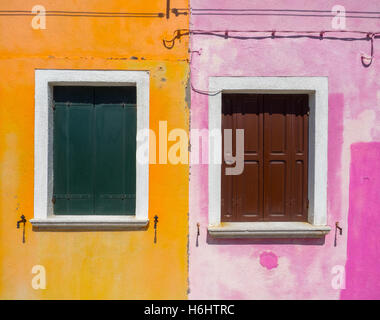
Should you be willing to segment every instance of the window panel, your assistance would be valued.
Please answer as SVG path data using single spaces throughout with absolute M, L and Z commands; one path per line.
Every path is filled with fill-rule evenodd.
M 222 98 L 222 128 L 244 129 L 244 170 L 242 174 L 237 176 L 225 176 L 225 169 L 226 165 L 224 161 L 222 167 L 222 221 L 307 221 L 307 183 L 308 123 L 308 95 L 272 94 L 224 94 Z
M 54 118 L 54 214 L 86 215 L 90 214 L 101 215 L 135 215 L 136 173 L 136 87 L 55 87 L 54 92 L 55 107 Z

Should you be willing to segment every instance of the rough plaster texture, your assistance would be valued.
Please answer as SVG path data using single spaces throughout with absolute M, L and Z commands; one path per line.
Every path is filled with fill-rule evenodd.
M 337 221 L 343 228 L 343 236 L 338 236 L 336 248 L 334 244 L 334 229 L 323 241 L 309 240 L 214 240 L 207 236 L 208 214 L 208 165 L 192 165 L 190 169 L 190 265 L 189 269 L 190 289 L 190 299 L 204 298 L 225 299 L 339 299 L 344 290 L 333 289 L 331 282 L 334 276 L 331 272 L 335 265 L 346 266 L 347 251 L 355 256 L 356 250 L 372 250 L 360 245 L 360 237 L 355 237 L 349 232 L 355 232 L 356 225 L 348 225 L 349 215 L 365 214 L 372 206 L 364 200 L 371 196 L 361 192 L 363 208 L 349 210 L 349 189 L 356 191 L 358 180 L 350 180 L 351 144 L 357 142 L 380 141 L 379 120 L 380 62 L 376 59 L 368 69 L 362 66 L 359 54 L 369 52 L 369 41 L 356 41 L 301 39 L 251 39 L 247 40 L 229 39 L 207 35 L 194 35 L 191 39 L 191 50 L 201 52 L 192 54 L 191 69 L 192 86 L 200 90 L 207 90 L 210 76 L 326 76 L 329 80 L 328 162 L 327 223 L 333 227 Z M 212 16 L 192 15 L 190 24 L 193 29 L 278 30 L 331 30 L 331 19 L 310 17 L 256 16 Z M 207 1 L 191 0 L 191 8 L 247 8 L 302 9 L 331 10 L 336 1 L 280 1 L 269 0 L 265 2 L 242 0 L 233 1 L 217 0 Z M 192 91 L 191 128 L 203 129 L 208 127 L 208 96 Z M 347 19 L 347 30 L 376 31 L 380 29 L 380 23 L 373 19 Z M 259 257 L 268 250 L 278 257 L 278 266 L 271 268 Z M 363 10 L 363 3 L 352 0 L 339 2 L 348 10 Z M 379 1 L 367 1 L 365 7 L 367 11 L 379 11 Z M 357 265 L 347 262 L 348 285 Z M 196 240 L 195 226 L 198 221 L 202 227 L 198 247 L 195 246 Z M 380 291 L 373 286 L 367 295 L 373 298 L 380 298 Z M 380 171 L 369 170 L 367 174 L 375 183 Z M 372 273 L 362 275 L 368 282 L 377 280 Z M 379 258 L 374 257 L 369 266 L 371 270 Z M 372 220 L 378 221 L 378 217 L 371 214 Z M 353 165 L 363 167 L 365 162 Z M 347 245 L 347 230 L 350 234 Z M 361 261 L 365 269 L 366 261 Z M 362 215 L 359 220 L 367 218 Z
M 185 86 L 188 75 L 188 42 L 185 38 L 181 46 L 168 50 L 163 47 L 161 39 L 171 34 L 175 28 L 186 28 L 188 24 L 188 15 L 168 20 L 164 18 L 129 18 L 47 17 L 46 30 L 34 30 L 31 26 L 32 16 L 1 16 L 0 21 L 0 256 L 0 299 L 185 299 L 187 290 L 187 261 L 188 165 L 151 165 L 149 169 L 149 200 L 149 218 L 151 223 L 155 214 L 159 216 L 156 245 L 152 222 L 146 230 L 133 231 L 39 232 L 32 231 L 30 222 L 26 223 L 26 243 L 22 244 L 22 230 L 16 228 L 16 222 L 23 213 L 28 221 L 33 218 L 35 86 L 35 69 L 122 70 L 144 70 L 150 73 L 150 128 L 157 133 L 159 120 L 167 120 L 169 132 L 173 127 L 188 130 L 188 110 L 185 98 Z M 160 12 L 166 8 L 162 1 L 87 0 L 79 1 L 74 0 L 58 1 L 47 0 L 42 3 L 47 10 L 63 10 L 95 12 Z M 31 272 L 34 265 L 43 265 L 46 270 L 46 290 L 34 290 L 30 284 L 34 276 Z M 0 1 L 0 10 L 30 10 L 37 4 L 35 0 Z M 177 6 L 188 7 L 188 1 L 176 0 Z M 168 148 L 175 143 L 168 141 Z

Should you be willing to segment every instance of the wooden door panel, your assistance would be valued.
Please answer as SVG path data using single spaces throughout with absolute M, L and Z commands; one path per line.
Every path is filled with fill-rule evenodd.
M 237 212 L 236 221 L 255 221 L 262 220 L 263 216 L 262 215 L 263 210 L 262 209 L 262 164 L 258 161 L 246 161 L 245 163 L 244 172 L 240 175 L 234 177 L 236 184 Z
M 294 199 L 293 204 L 292 211 L 294 218 L 294 220 L 302 219 L 304 215 L 304 207 L 305 189 L 303 185 L 304 177 L 304 165 L 303 161 L 298 160 L 295 162 L 294 179 L 294 194 L 293 192 Z
M 308 95 L 272 94 L 223 94 L 222 103 L 222 129 L 233 129 L 233 153 L 235 153 L 235 129 L 244 129 L 244 170 L 242 174 L 237 176 L 225 176 L 226 165 L 223 160 L 222 169 L 222 221 L 307 221 L 308 203 L 307 199 L 308 159 Z
M 294 110 L 293 117 L 293 121 L 292 140 L 294 144 L 294 151 L 292 154 L 292 194 L 293 198 L 292 205 L 292 215 L 291 220 L 298 221 L 307 221 L 308 201 L 308 124 L 309 111 L 308 104 L 308 95 L 292 95 L 292 102 Z
M 234 206 L 235 202 L 233 196 L 234 192 L 233 191 L 233 176 L 231 175 L 226 175 L 225 172 L 226 166 L 223 162 L 222 166 L 221 185 L 222 185 L 221 196 L 221 221 L 223 222 L 234 221 L 235 210 Z
M 262 95 L 240 94 L 236 100 L 236 105 L 234 114 L 235 118 L 235 129 L 244 129 L 244 170 L 242 174 L 233 177 L 236 186 L 235 190 L 235 198 L 237 199 L 236 208 L 236 221 L 258 221 L 263 219 L 263 198 L 262 194 L 263 174 L 263 125 L 262 102 Z
M 286 137 L 287 129 L 287 122 L 286 115 L 279 113 L 270 113 L 265 115 L 265 123 L 264 125 L 267 130 L 268 136 L 266 140 L 268 140 L 267 146 L 268 148 L 266 151 L 271 154 L 275 154 L 278 153 L 282 154 L 286 153 L 287 147 L 287 141 Z
M 265 168 L 266 173 L 266 177 L 264 182 L 265 188 L 265 199 L 264 218 L 265 220 L 278 219 L 282 220 L 286 218 L 288 210 L 287 209 L 288 194 L 286 188 L 287 190 L 287 163 L 284 161 L 273 160 L 268 163 Z
M 294 119 L 294 124 L 293 122 L 294 127 L 294 131 L 295 137 L 294 136 L 295 150 L 296 154 L 303 154 L 305 151 L 304 135 L 305 133 L 304 119 L 303 115 L 297 114 L 295 114 Z
M 54 102 L 54 113 L 53 117 L 54 125 L 54 153 L 53 157 L 54 183 L 54 213 L 58 215 L 135 215 L 136 173 L 136 123 L 137 119 L 136 98 L 136 87 L 55 86 L 53 94 Z
M 53 164 L 54 213 L 56 215 L 89 215 L 93 214 L 92 187 L 93 183 L 91 165 L 93 138 L 92 134 L 93 130 L 93 91 L 91 87 L 66 87 L 56 86 L 53 91 L 54 105 L 54 113 L 53 118 L 54 124 L 53 159 Z
M 287 95 L 264 95 L 264 190 L 264 220 L 271 221 L 281 221 L 290 220 L 291 204 L 291 146 L 292 133 L 291 135 L 292 123 L 291 104 Z
M 221 194 L 221 221 L 223 222 L 234 221 L 235 211 L 235 203 L 233 195 L 233 176 L 229 175 L 226 175 L 226 168 L 231 167 L 231 166 L 226 164 L 224 160 L 224 129 L 232 129 L 233 130 L 234 126 L 232 105 L 230 102 L 233 97 L 223 95 L 222 106 L 222 149 L 221 182 L 222 187 Z M 234 141 L 235 136 L 233 131 L 232 141 Z
M 262 101 L 262 95 L 239 94 L 235 97 L 233 105 L 234 115 L 234 129 L 244 129 L 244 170 L 242 174 L 237 176 L 233 176 L 235 197 L 237 199 L 236 206 L 236 221 L 258 221 L 263 219 L 263 199 L 262 195 L 263 171 L 263 124 Z
M 262 149 L 262 133 L 261 135 L 262 127 L 262 113 L 260 101 L 260 97 L 256 95 L 241 94 L 239 98 L 235 100 L 234 109 L 234 113 L 236 124 L 236 129 L 244 129 L 244 151 L 245 155 L 250 154 L 254 154 L 258 155 Z

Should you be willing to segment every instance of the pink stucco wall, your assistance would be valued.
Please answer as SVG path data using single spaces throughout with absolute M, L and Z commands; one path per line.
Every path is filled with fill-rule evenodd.
M 361 183 L 358 179 L 350 180 L 351 144 L 359 142 L 380 141 L 380 60 L 375 60 L 369 68 L 362 67 L 360 53 L 369 53 L 369 41 L 356 41 L 301 39 L 252 39 L 246 40 L 228 39 L 206 35 L 192 35 L 191 40 L 191 50 L 201 52 L 192 54 L 191 69 L 191 83 L 198 90 L 207 90 L 209 76 L 327 76 L 329 81 L 328 168 L 328 224 L 333 228 L 324 240 L 307 239 L 295 240 L 213 240 L 207 235 L 208 215 L 208 174 L 207 165 L 191 165 L 189 210 L 190 233 L 189 282 L 191 299 L 339 299 L 344 290 L 334 289 L 331 283 L 334 276 L 332 270 L 334 266 L 346 266 L 348 252 L 359 243 L 350 240 L 347 248 L 347 232 L 354 232 L 356 225 L 349 225 L 349 190 Z M 198 15 L 193 11 L 191 29 L 286 30 L 331 30 L 331 19 L 318 17 L 250 16 L 220 16 Z M 191 8 L 245 8 L 331 10 L 337 1 L 289 0 L 277 1 L 239 0 L 232 1 L 222 0 L 191 0 Z M 191 91 L 191 129 L 208 128 L 208 96 Z M 376 19 L 351 19 L 347 18 L 347 30 L 380 31 L 380 21 Z M 361 1 L 343 0 L 338 3 L 353 11 L 380 11 L 380 4 L 378 0 Z M 334 227 L 336 221 L 343 227 L 343 235 L 338 237 L 336 246 L 334 246 Z M 350 211 L 350 214 L 365 214 L 367 204 L 363 201 L 361 210 Z M 196 225 L 199 221 L 201 228 L 198 247 L 196 245 Z M 380 171 L 369 170 L 366 174 L 370 178 L 380 176 Z M 372 290 L 370 296 L 380 298 L 380 290 Z M 375 40 L 375 55 L 376 46 L 380 46 L 380 40 Z M 354 267 L 352 263 L 347 263 L 347 269 Z M 357 167 L 365 166 L 364 162 Z M 372 219 L 380 219 L 379 215 Z

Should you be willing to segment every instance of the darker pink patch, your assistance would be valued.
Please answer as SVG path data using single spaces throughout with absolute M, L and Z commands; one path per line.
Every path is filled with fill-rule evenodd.
M 348 237 L 347 252 L 346 275 L 346 289 L 341 292 L 341 298 L 348 300 L 359 300 L 374 299 L 376 300 L 380 298 L 380 275 L 379 271 L 380 257 L 380 249 L 378 235 L 380 227 L 379 211 L 380 205 L 380 199 L 379 195 L 380 185 L 380 142 L 372 142 L 370 143 L 356 143 L 351 146 L 350 185 L 349 189 L 350 193 L 348 224 Z
M 263 252 L 260 256 L 260 264 L 264 267 L 270 270 L 271 269 L 276 268 L 278 265 L 278 257 L 272 252 Z

